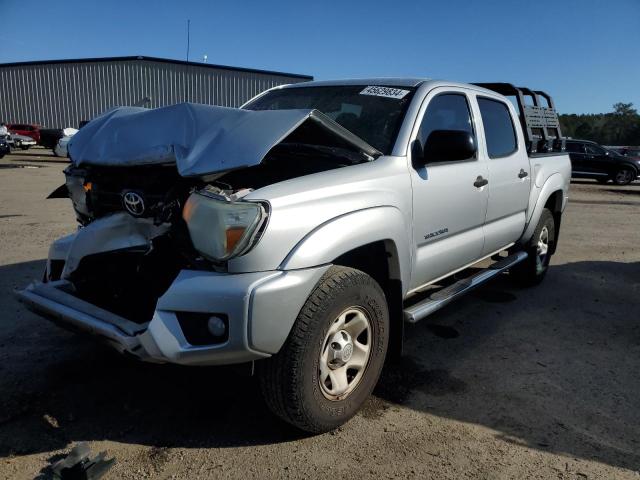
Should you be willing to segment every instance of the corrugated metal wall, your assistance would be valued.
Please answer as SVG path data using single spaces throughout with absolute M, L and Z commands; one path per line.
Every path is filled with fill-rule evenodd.
M 37 123 L 50 127 L 77 127 L 80 121 L 90 119 L 115 106 L 138 104 L 147 97 L 151 100 L 143 106 L 154 108 L 186 101 L 216 105 L 237 107 L 260 92 L 277 85 L 305 81 L 301 78 L 277 74 L 218 68 L 210 66 L 162 62 L 143 59 L 139 60 L 115 60 L 111 61 L 44 63 L 0 66 L 0 120 L 10 123 Z

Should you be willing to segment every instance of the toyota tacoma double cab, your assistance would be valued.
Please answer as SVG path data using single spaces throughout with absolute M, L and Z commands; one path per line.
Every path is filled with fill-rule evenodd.
M 158 109 L 130 107 L 116 108 L 91 121 L 69 141 L 71 164 L 65 171 L 66 183 L 50 196 L 71 198 L 79 225 L 79 230 L 52 243 L 43 279 L 17 293 L 26 306 L 67 328 L 91 333 L 123 352 L 147 361 L 191 365 L 252 364 L 268 405 L 281 418 L 307 432 L 326 432 L 344 423 L 356 413 L 376 385 L 387 354 L 400 351 L 404 322 L 416 322 L 498 274 L 528 285 L 542 281 L 558 243 L 562 214 L 567 202 L 571 168 L 550 96 L 508 84 L 465 84 L 418 79 L 395 78 L 301 83 L 267 90 L 238 109 L 185 103 Z M 484 269 L 468 268 L 482 262 Z

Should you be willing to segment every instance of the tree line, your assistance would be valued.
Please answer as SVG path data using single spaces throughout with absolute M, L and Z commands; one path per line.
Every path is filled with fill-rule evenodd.
M 603 145 L 620 146 L 640 146 L 640 116 L 632 103 L 616 103 L 613 107 L 613 112 L 601 114 L 563 114 L 559 116 L 563 136 L 579 139 L 591 140 Z

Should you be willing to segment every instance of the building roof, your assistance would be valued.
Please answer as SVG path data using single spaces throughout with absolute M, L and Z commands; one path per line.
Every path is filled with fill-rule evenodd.
M 230 66 L 170 59 L 146 56 L 121 56 L 119 57 L 103 57 L 75 59 L 46 60 L 6 63 L 0 63 L 0 67 L 8 67 L 38 65 L 74 63 L 85 63 L 106 62 L 143 60 L 155 62 L 211 68 L 218 69 L 236 71 L 283 76 L 308 80 L 313 80 L 313 76 L 291 73 Z

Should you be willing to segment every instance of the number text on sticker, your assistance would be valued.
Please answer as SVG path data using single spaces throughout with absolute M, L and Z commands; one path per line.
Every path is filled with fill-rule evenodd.
M 379 96 L 383 97 L 401 99 L 405 97 L 409 92 L 408 90 L 399 89 L 397 88 L 377 86 L 368 86 L 359 93 L 365 95 Z

